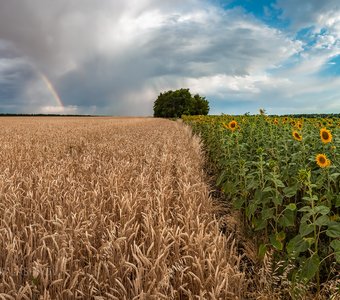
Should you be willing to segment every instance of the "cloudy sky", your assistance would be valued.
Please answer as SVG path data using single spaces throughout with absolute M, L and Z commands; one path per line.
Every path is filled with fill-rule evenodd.
M 205 96 L 209 100 L 212 114 L 232 114 L 257 113 L 260 107 L 273 114 L 328 112 L 340 112 L 340 0 L 209 0 L 0 0 L 0 113 L 66 113 L 120 115 L 152 115 L 152 106 L 159 93 L 171 89 L 190 88 L 191 92 Z

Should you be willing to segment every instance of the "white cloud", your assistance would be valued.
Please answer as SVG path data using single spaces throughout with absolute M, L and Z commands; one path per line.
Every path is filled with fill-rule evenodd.
M 65 106 L 67 107 L 61 106 L 42 106 L 38 112 L 40 113 L 47 114 L 79 114 L 79 111 L 77 106 Z
M 302 81 L 307 83 L 316 84 L 320 87 L 325 87 L 325 83 L 320 74 L 328 64 L 329 67 L 329 61 L 340 54 L 340 8 L 338 0 L 321 1 L 317 0 L 302 0 L 298 1 L 292 0 L 278 0 L 276 6 L 282 10 L 282 18 L 289 20 L 292 30 L 298 33 L 303 29 L 308 29 L 309 33 L 304 43 L 304 50 L 292 66 L 280 74 L 286 76 L 293 78 L 297 81 Z M 311 90 L 315 87 L 311 86 L 310 88 L 307 87 L 302 90 Z
M 335 36 L 328 34 L 322 34 L 317 37 L 317 38 L 315 46 L 316 49 L 332 49 L 336 43 L 337 40 Z
M 138 115 L 151 115 L 152 103 L 161 91 L 184 87 L 217 100 L 221 103 L 225 101 L 256 102 L 274 106 L 283 101 L 290 102 L 292 107 L 294 97 L 308 98 L 311 92 L 319 93 L 327 86 L 336 95 L 335 82 L 329 85 L 314 75 L 332 58 L 339 53 L 339 16 L 332 0 L 330 5 L 322 5 L 317 1 L 311 1 L 312 9 L 303 0 L 295 10 L 296 0 L 278 1 L 278 5 L 283 9 L 283 17 L 292 19 L 296 28 L 316 23 L 320 28 L 327 27 L 326 31 L 314 31 L 315 45 L 309 48 L 283 31 L 269 27 L 241 9 L 225 10 L 205 0 L 109 0 L 105 1 L 79 0 L 68 1 L 22 0 L 0 0 L 0 39 L 12 42 L 2 50 L 0 42 L 0 74 L 7 74 L 8 81 L 0 83 L 1 90 L 6 90 L 7 95 L 12 95 L 20 110 L 24 106 L 27 111 L 56 112 L 87 112 Z M 53 81 L 55 88 L 65 103 L 65 107 L 58 106 L 53 96 L 37 76 L 40 71 Z M 18 83 L 15 88 L 21 87 L 20 95 L 13 93 L 14 87 L 8 87 L 11 76 L 16 76 Z M 16 55 L 7 57 L 9 47 Z M 28 72 L 31 63 L 31 74 Z M 287 63 L 293 64 L 287 68 Z
M 230 94 L 234 95 L 242 96 L 244 100 L 255 99 L 257 95 L 271 88 L 287 88 L 292 84 L 288 79 L 271 77 L 267 75 L 237 76 L 231 76 L 223 74 L 220 74 L 209 77 L 193 78 L 187 80 L 188 86 L 192 87 L 193 91 L 207 95 L 211 95 L 221 99 Z
M 338 0 L 329 0 L 325 1 L 315 0 L 278 0 L 275 6 L 282 10 L 282 17 L 290 20 L 293 27 L 297 29 L 306 27 L 315 26 L 317 30 L 324 27 L 331 27 L 339 21 L 339 14 L 340 8 Z
M 217 83 L 221 80 L 229 84 L 228 89 L 220 89 L 219 93 L 237 92 L 256 93 L 260 91 L 256 83 L 249 79 L 269 68 L 275 68 L 291 56 L 301 51 L 301 42 L 289 40 L 282 32 L 264 25 L 240 10 L 225 11 L 204 1 L 197 0 L 184 3 L 180 1 L 165 1 L 159 2 L 154 0 L 134 1 L 108 1 L 96 5 L 91 1 L 58 1 L 49 6 L 45 1 L 39 0 L 33 1 L 36 6 L 14 0 L 1 3 L 6 9 L 0 11 L 0 37 L 10 40 L 37 69 L 53 79 L 57 88 L 66 104 L 76 107 L 90 107 L 94 105 L 106 112 L 109 107 L 115 113 L 131 111 L 131 114 L 151 113 L 150 97 L 157 95 L 163 85 L 171 88 L 180 87 L 184 84 L 204 83 L 205 78 L 213 78 Z M 53 107 L 53 100 L 44 86 L 40 86 L 35 82 L 24 90 L 28 105 L 36 105 L 37 100 L 44 107 Z M 134 95 L 141 103 L 148 104 L 148 112 L 143 104 L 139 108 L 129 95 Z M 7 12 L 12 12 L 15 17 L 9 18 Z M 211 88 L 219 88 L 215 84 Z
M 310 27 L 315 36 L 316 41 L 315 48 L 321 48 L 332 49 L 336 48 L 339 49 L 340 29 L 340 6 L 338 0 L 329 0 L 325 1 L 313 0 L 302 0 L 298 1 L 292 0 L 278 0 L 276 6 L 282 10 L 282 17 L 289 20 L 293 29 L 297 32 L 302 29 Z

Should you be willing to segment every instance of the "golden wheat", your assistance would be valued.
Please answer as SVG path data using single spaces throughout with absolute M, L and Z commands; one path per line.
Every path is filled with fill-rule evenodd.
M 183 125 L 177 122 L 148 118 L 5 118 L 0 120 L 0 299 L 243 299 L 247 286 L 245 275 L 240 269 L 240 256 L 236 255 L 235 244 L 232 239 L 222 235 L 219 229 L 219 223 L 214 217 L 214 208 L 205 179 L 200 141 Z

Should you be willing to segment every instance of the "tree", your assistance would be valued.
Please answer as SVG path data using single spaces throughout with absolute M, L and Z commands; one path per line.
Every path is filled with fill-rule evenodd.
M 207 115 L 209 111 L 209 102 L 203 97 L 198 94 L 192 96 L 188 89 L 178 89 L 180 90 L 173 91 L 171 90 L 160 94 L 154 103 L 154 117 L 180 117 L 183 115 Z
M 199 94 L 195 94 L 193 98 L 193 108 L 191 114 L 192 115 L 207 115 L 209 111 L 209 104 L 208 99 L 207 101 L 205 97 L 201 97 Z

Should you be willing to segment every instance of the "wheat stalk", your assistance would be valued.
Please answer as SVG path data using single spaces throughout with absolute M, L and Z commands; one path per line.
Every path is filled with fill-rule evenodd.
M 249 282 L 241 268 L 241 259 L 236 250 L 237 245 L 232 238 L 221 234 L 216 206 L 213 202 L 203 169 L 204 161 L 199 138 L 192 135 L 190 129 L 182 124 L 166 120 L 147 118 L 4 118 L 0 119 L 0 271 L 0 299 L 246 299 Z

